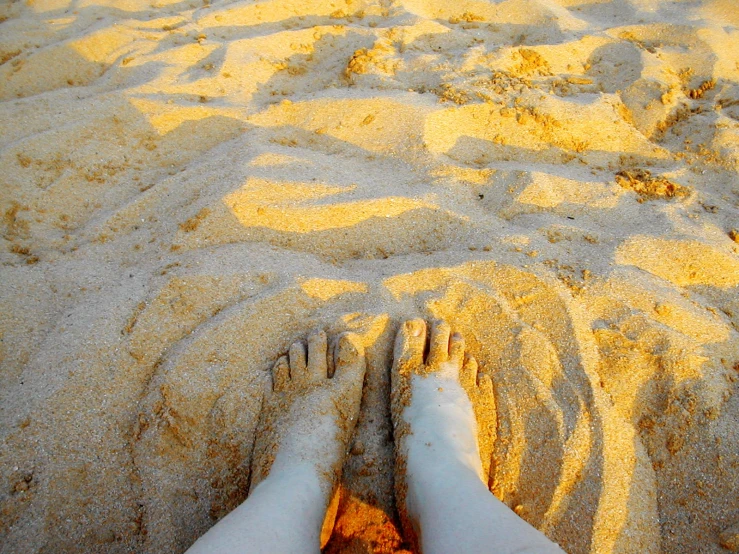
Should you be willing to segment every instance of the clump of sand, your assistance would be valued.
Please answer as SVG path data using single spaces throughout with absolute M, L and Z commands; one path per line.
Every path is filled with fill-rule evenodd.
M 265 374 L 290 343 L 319 326 L 332 333 L 350 329 L 362 335 L 370 365 L 355 443 L 345 465 L 337 524 L 326 551 L 399 551 L 405 548 L 393 500 L 393 446 L 388 402 L 391 343 L 398 321 L 416 316 L 444 318 L 466 335 L 470 350 L 495 382 L 498 425 L 490 478 L 495 494 L 569 552 L 719 552 L 734 540 L 739 482 L 739 246 L 736 242 L 739 210 L 739 18 L 731 0 L 708 0 L 682 5 L 656 0 L 582 3 L 560 0 L 449 1 L 189 1 L 31 0 L 0 5 L 0 215 L 0 441 L 0 552 L 181 552 L 245 497 Z

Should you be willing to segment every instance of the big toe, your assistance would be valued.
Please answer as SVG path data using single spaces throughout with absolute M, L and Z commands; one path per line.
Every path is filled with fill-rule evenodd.
M 394 358 L 393 371 L 401 375 L 405 375 L 419 368 L 423 365 L 423 358 L 426 341 L 426 322 L 421 319 L 407 320 L 400 326 L 396 338 L 394 349 Z
M 363 381 L 366 368 L 366 364 L 364 348 L 359 337 L 353 333 L 344 333 L 339 337 L 336 345 L 335 358 L 335 372 L 333 378 L 343 384 L 357 386 L 361 387 Z
M 272 382 L 274 392 L 279 392 L 287 390 L 290 380 L 290 370 L 287 356 L 281 356 L 274 365 L 272 371 Z

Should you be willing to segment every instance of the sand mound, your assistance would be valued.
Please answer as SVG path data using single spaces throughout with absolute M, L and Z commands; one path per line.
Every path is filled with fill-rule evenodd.
M 676 5 L 672 2 L 528 0 L 478 1 L 173 1 L 34 0 L 0 5 L 0 150 L 2 237 L 0 252 L 0 552 L 180 552 L 244 498 L 266 371 L 290 343 L 319 325 L 331 332 L 355 329 L 365 341 L 370 368 L 356 441 L 345 467 L 338 522 L 327 552 L 390 552 L 404 549 L 394 506 L 388 369 L 394 331 L 402 318 L 443 317 L 465 332 L 471 351 L 494 378 L 499 420 L 491 477 L 498 497 L 570 552 L 721 552 L 739 519 L 739 402 L 735 394 L 739 368 L 739 179 L 739 35 L 736 10 L 729 0 Z

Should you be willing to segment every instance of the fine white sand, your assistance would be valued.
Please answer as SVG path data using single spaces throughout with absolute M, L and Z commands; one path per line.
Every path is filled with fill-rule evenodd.
M 393 552 L 404 548 L 393 500 L 393 448 L 389 409 L 389 357 L 398 322 L 409 317 L 443 317 L 465 334 L 469 349 L 494 379 L 498 420 L 492 479 L 495 495 L 569 552 L 719 552 L 739 542 L 739 397 L 739 53 L 739 8 L 733 0 L 261 0 L 27 0 L 0 3 L 0 552 L 181 552 L 245 498 L 265 375 L 291 342 L 319 326 L 333 334 L 350 328 L 363 336 L 369 365 L 357 436 L 343 471 L 343 493 L 329 552 Z

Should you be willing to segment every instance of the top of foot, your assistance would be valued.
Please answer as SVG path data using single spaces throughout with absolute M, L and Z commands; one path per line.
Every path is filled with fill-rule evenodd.
M 429 333 L 427 323 L 420 318 L 404 322 L 397 333 L 392 371 L 393 419 L 396 429 L 407 417 L 406 409 L 413 402 L 414 378 L 420 386 L 423 379 L 431 377 L 439 384 L 437 391 L 441 400 L 445 397 L 444 383 L 453 390 L 455 386 L 461 387 L 472 405 L 477 423 L 475 432 L 480 452 L 481 462 L 486 476 L 490 466 L 490 457 L 496 433 L 495 399 L 491 377 L 479 369 L 476 359 L 465 351 L 464 337 L 459 333 L 453 332 L 449 324 L 442 320 L 433 322 Z
M 351 435 L 358 419 L 366 364 L 363 347 L 357 336 L 349 333 L 338 336 L 329 348 L 326 334 L 322 330 L 309 335 L 307 345 L 300 341 L 292 343 L 288 354 L 279 358 L 272 369 L 270 390 L 265 395 L 253 457 L 250 490 L 273 472 L 289 472 L 299 465 L 315 467 L 321 479 L 321 485 L 330 496 L 336 486 Z

